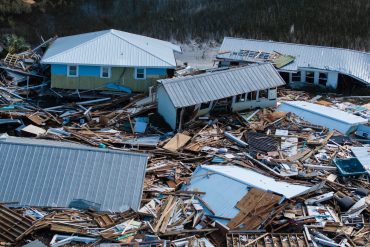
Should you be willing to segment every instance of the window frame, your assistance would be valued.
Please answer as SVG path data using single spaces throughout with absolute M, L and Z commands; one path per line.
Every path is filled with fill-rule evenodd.
M 67 65 L 67 77 L 78 77 L 79 75 L 79 66 L 77 65 Z M 76 75 L 71 75 L 70 72 L 70 67 L 76 67 Z
M 146 68 L 135 68 L 135 72 L 134 77 L 136 80 L 146 80 L 147 78 L 146 72 Z M 142 69 L 144 73 L 143 72 L 144 77 L 142 78 L 138 78 L 137 75 L 138 74 L 137 71 L 139 70 Z
M 298 70 L 296 73 L 292 73 L 291 82 L 301 82 L 302 80 L 302 72 Z M 295 80 L 297 79 L 299 78 L 299 80 Z
M 111 78 L 111 73 L 112 75 L 111 71 L 113 69 L 109 66 L 101 66 L 100 69 L 100 78 L 108 79 Z M 103 70 L 104 68 L 108 68 L 108 76 L 106 77 L 103 76 Z
M 209 109 L 211 105 L 211 101 L 207 101 L 209 102 L 204 102 L 200 104 L 199 110 L 202 110 Z
M 305 79 L 306 83 L 311 84 L 315 84 L 315 71 L 306 71 L 305 74 Z
M 318 84 L 326 87 L 328 82 L 328 76 L 329 76 L 328 72 L 319 72 L 319 75 Z M 322 75 L 325 75 L 325 77 L 322 77 Z

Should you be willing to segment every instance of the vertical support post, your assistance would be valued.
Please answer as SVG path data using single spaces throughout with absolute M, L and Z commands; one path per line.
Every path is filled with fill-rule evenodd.
M 180 132 L 182 128 L 183 121 L 184 109 L 186 108 L 182 107 L 184 108 L 181 108 L 180 116 L 179 123 L 178 131 Z

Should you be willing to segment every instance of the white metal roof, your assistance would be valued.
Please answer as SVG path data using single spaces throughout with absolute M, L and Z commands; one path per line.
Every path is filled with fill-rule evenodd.
M 159 80 L 163 85 L 173 104 L 176 108 L 189 106 L 206 102 L 216 100 L 249 92 L 271 88 L 284 85 L 285 83 L 276 70 L 271 64 L 267 63 L 263 64 L 258 64 L 232 69 L 198 75 Z
M 100 65 L 121 67 L 176 67 L 176 61 L 174 55 L 174 51 L 181 52 L 181 48 L 169 42 L 121 31 L 111 29 L 107 30 L 57 38 L 48 49 L 43 57 L 41 62 L 45 64 L 70 64 L 93 65 Z
M 281 103 L 283 105 L 285 104 L 293 107 L 298 108 L 304 111 L 310 112 L 341 122 L 348 124 L 365 124 L 368 122 L 367 119 L 365 119 L 359 116 L 354 115 L 338 109 L 337 108 L 329 107 L 321 105 L 303 101 L 286 101 Z M 280 105 L 278 109 L 283 109 Z
M 318 46 L 270 41 L 225 37 L 221 46 L 220 52 L 230 52 L 217 55 L 218 58 L 228 59 L 243 60 L 241 56 L 233 55 L 233 52 L 239 52 L 241 49 L 248 50 L 270 52 L 274 51 L 285 54 L 295 56 L 295 60 L 291 63 L 281 68 L 283 70 L 295 71 L 299 68 L 313 68 L 325 70 L 336 71 L 353 77 L 359 80 L 370 84 L 370 53 L 340 48 Z
M 299 185 L 289 183 L 275 180 L 274 178 L 263 175 L 254 171 L 250 169 L 243 168 L 236 166 L 230 166 L 208 165 L 202 165 L 202 168 L 215 172 L 231 179 L 236 180 L 253 188 L 258 188 L 263 190 L 270 191 L 283 195 L 288 198 L 291 198 L 301 194 L 310 189 L 310 187 Z

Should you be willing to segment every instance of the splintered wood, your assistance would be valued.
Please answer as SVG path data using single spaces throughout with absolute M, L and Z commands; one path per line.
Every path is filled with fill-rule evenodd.
M 282 198 L 281 196 L 255 188 L 253 188 L 237 203 L 236 207 L 241 211 L 227 224 L 232 229 L 238 228 L 244 230 L 254 230 L 258 228 L 269 216 L 275 207 L 279 202 Z

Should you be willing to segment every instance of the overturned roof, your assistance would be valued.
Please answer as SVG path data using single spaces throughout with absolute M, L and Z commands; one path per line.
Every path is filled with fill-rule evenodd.
M 140 205 L 145 171 L 148 158 L 147 155 L 87 147 L 70 143 L 39 140 L 33 139 L 32 143 L 21 138 L 8 137 L 4 139 L 0 137 L 0 158 L 2 162 L 0 169 L 0 201 L 17 202 L 21 205 L 57 207 L 68 207 L 70 202 L 75 199 L 83 199 L 100 205 L 100 211 L 124 211 L 130 208 L 137 210 Z
M 325 70 L 336 71 L 340 73 L 345 74 L 366 83 L 370 83 L 370 53 L 340 48 L 328 47 L 309 45 L 289 43 L 269 41 L 235 38 L 229 37 L 225 37 L 220 49 L 220 54 L 216 56 L 221 59 L 244 60 L 243 57 L 236 55 L 241 50 L 247 50 L 268 52 L 270 53 L 275 51 L 284 54 L 295 56 L 295 60 L 279 69 L 291 71 L 297 71 L 298 68 L 315 68 Z
M 181 52 L 181 48 L 169 42 L 135 34 L 120 31 L 111 29 L 102 31 L 87 33 L 59 38 L 54 41 L 42 58 L 41 63 L 48 64 L 73 64 L 105 66 L 150 67 L 175 67 L 176 63 L 174 55 L 174 51 Z
M 273 66 L 268 63 L 263 64 L 257 64 L 238 68 L 203 74 L 199 75 L 160 80 L 169 96 L 173 104 L 176 108 L 189 106 L 215 100 L 250 92 L 260 90 L 277 87 L 285 84 L 285 83 Z

